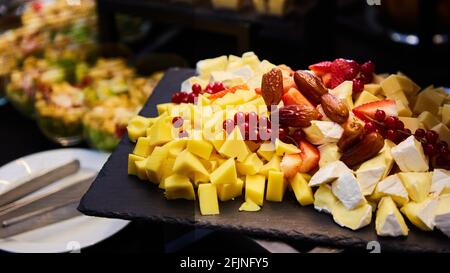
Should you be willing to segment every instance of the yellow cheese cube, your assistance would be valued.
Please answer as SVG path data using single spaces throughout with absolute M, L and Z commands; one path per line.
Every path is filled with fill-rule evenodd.
M 160 169 L 162 165 L 162 163 L 167 156 L 168 152 L 168 150 L 161 147 L 155 147 L 151 155 L 149 156 L 145 166 L 149 180 L 154 183 L 159 184 L 160 181 L 158 180 Z
M 367 91 L 362 91 L 359 96 L 354 105 L 356 107 L 361 105 L 367 103 L 380 100 L 380 99 L 371 93 Z
M 241 97 L 244 102 L 248 102 L 254 99 L 257 95 L 254 90 L 237 90 L 234 94 L 240 97 Z
M 219 214 L 219 209 L 216 185 L 208 183 L 209 184 L 200 184 L 198 188 L 198 195 L 199 201 L 200 211 L 202 215 L 214 215 Z
M 433 115 L 437 115 L 439 110 L 439 108 L 443 103 L 445 99 L 445 96 L 434 89 L 430 88 L 421 92 L 417 95 L 417 99 L 414 106 L 414 113 L 419 114 L 425 111 L 427 111 L 433 114 Z
M 227 137 L 225 141 L 221 147 L 219 151 L 220 154 L 229 158 L 237 158 L 237 161 L 242 162 L 247 158 L 250 153 L 250 151 L 247 146 L 241 134 L 240 130 L 237 126 Z
M 200 184 L 205 183 L 209 183 L 210 181 L 210 180 L 209 176 L 206 175 L 201 173 L 195 172 L 194 171 L 193 177 L 194 187 L 198 187 Z
M 348 108 L 351 109 L 354 107 L 352 95 L 353 93 L 353 85 L 352 81 L 345 81 L 335 88 L 329 91 L 332 94 L 347 104 Z
M 252 153 L 243 163 L 238 163 L 236 164 L 237 170 L 240 175 L 253 175 L 258 173 L 263 166 L 265 164 L 259 158 L 256 153 Z
M 158 182 L 159 180 L 161 185 L 162 183 L 165 179 L 166 178 L 170 176 L 174 173 L 173 171 L 173 167 L 175 162 L 175 158 L 166 158 L 162 163 L 158 173 Z M 161 186 L 160 184 L 160 188 L 162 188 Z
M 143 180 L 147 180 L 149 179 L 148 175 L 146 171 L 146 166 L 148 159 L 147 157 L 146 159 L 138 161 L 135 161 L 136 170 L 136 174 L 139 179 Z
M 140 137 L 144 137 L 146 135 L 146 131 L 148 127 L 149 127 L 151 123 L 150 119 L 141 116 L 137 116 L 133 118 L 132 118 L 129 123 L 127 127 L 128 135 L 129 139 L 134 142 Z
M 408 117 L 399 117 L 399 121 L 400 120 L 404 123 L 405 127 L 405 128 L 409 129 L 413 132 L 414 132 L 418 129 L 423 127 L 422 126 L 418 118 Z
M 314 194 L 314 206 L 316 210 L 325 212 L 330 213 L 333 207 L 338 200 L 337 199 L 332 192 L 330 187 L 327 185 L 321 185 L 319 187 Z
M 404 91 L 396 91 L 392 93 L 386 95 L 387 98 L 397 101 L 401 101 L 405 107 L 409 105 L 409 101 L 408 100 L 403 92 Z
M 283 142 L 277 138 L 275 142 L 276 155 L 281 156 L 285 154 L 297 154 L 301 152 L 301 150 L 296 147 L 296 146 L 292 144 L 288 144 Z
M 233 199 L 242 195 L 242 191 L 243 189 L 244 183 L 242 179 L 238 178 L 236 183 L 232 184 L 227 184 L 217 185 L 218 194 L 220 201 L 224 202 Z
M 135 162 L 137 161 L 141 161 L 145 159 L 144 157 L 138 156 L 134 154 L 129 154 L 128 157 L 128 174 L 131 175 L 137 175 L 137 172 Z
M 137 141 L 136 145 L 133 151 L 133 154 L 143 157 L 148 157 L 152 152 L 154 148 L 154 146 L 151 146 L 150 143 L 150 139 L 147 137 L 139 137 Z
M 261 175 L 248 175 L 246 176 L 245 185 L 245 199 L 246 201 L 251 200 L 258 205 L 262 207 L 264 199 L 265 183 L 265 177 Z
M 268 177 L 268 172 L 271 171 L 280 171 L 280 169 L 281 157 L 274 155 L 271 160 L 267 163 L 260 169 L 259 173 L 267 177 Z
M 147 133 L 150 140 L 148 145 L 155 146 L 156 146 L 164 144 L 174 139 L 174 128 L 172 124 L 172 118 L 170 117 L 166 117 L 160 119 L 153 124 L 153 126 L 149 129 Z
M 230 105 L 239 105 L 243 103 L 245 103 L 244 102 L 243 98 L 232 93 L 227 93 L 224 97 L 217 99 L 211 104 L 213 104 L 221 106 L 223 108 Z
M 287 185 L 285 182 L 284 178 L 284 174 L 281 172 L 273 171 L 269 171 L 268 174 L 268 180 L 267 187 L 266 200 L 276 202 L 282 202 Z
M 249 199 L 243 203 L 242 204 L 239 209 L 239 211 L 256 212 L 260 210 L 261 208 L 254 202 L 250 199 Z
M 305 206 L 310 205 L 314 203 L 314 198 L 312 190 L 307 181 L 300 173 L 298 173 L 289 181 L 294 193 L 296 198 L 299 203 L 303 206 Z
M 412 116 L 412 112 L 408 105 L 404 104 L 405 103 L 400 100 L 396 100 L 396 103 L 398 115 L 400 117 L 410 117 Z
M 205 136 L 205 131 L 204 134 L 205 140 L 208 140 L 214 147 L 216 151 L 219 151 L 225 141 L 225 132 L 223 131 L 221 131 L 214 134 L 210 137 Z
M 224 184 L 235 184 L 237 181 L 237 175 L 236 166 L 235 162 L 233 158 L 231 158 L 226 161 L 210 174 L 210 179 L 211 183 L 219 185 Z
M 431 113 L 427 111 L 423 111 L 418 117 L 419 122 L 422 124 L 424 128 L 428 130 L 439 124 L 439 119 Z
M 184 150 L 185 150 L 187 142 L 187 139 L 175 139 L 167 143 L 162 146 L 163 148 L 168 150 L 168 156 L 172 157 L 176 157 Z
M 442 109 L 441 115 L 442 117 L 442 123 L 443 123 L 448 127 L 450 127 L 450 104 L 445 104 Z
M 431 128 L 431 129 L 439 134 L 439 138 L 441 141 L 445 141 L 448 143 L 450 143 L 450 131 L 448 127 L 442 123 L 439 123 L 439 124 Z
M 404 185 L 407 191 L 409 196 L 412 200 L 416 202 L 420 202 L 424 201 L 427 197 L 430 190 L 431 184 L 432 174 L 428 172 L 402 172 L 398 174 Z
M 206 59 L 198 62 L 197 65 L 197 71 L 202 79 L 209 79 L 210 76 L 212 71 L 222 71 L 226 69 L 228 63 L 228 59 L 227 56 L 221 56 L 219 57 L 210 59 Z
M 260 147 L 257 152 L 257 154 L 263 158 L 268 161 L 270 161 L 275 153 L 275 145 L 269 142 L 270 143 L 263 143 Z
M 189 141 L 188 139 L 187 150 L 189 151 L 193 154 L 198 156 L 204 159 L 208 160 L 213 150 L 213 145 L 210 143 L 202 139 L 190 139 Z
M 195 200 L 195 194 L 193 186 L 188 177 L 179 174 L 175 174 L 166 178 L 164 182 L 165 190 L 165 195 L 168 200 L 177 199 Z
M 420 86 L 419 86 L 415 83 L 409 78 L 403 74 L 402 73 L 398 73 L 397 76 L 397 80 L 402 87 L 403 91 L 404 91 L 405 95 L 410 96 L 414 96 L 421 90 Z
M 416 84 L 403 75 L 390 75 L 390 76 L 383 80 L 380 84 L 382 88 L 385 95 L 387 95 L 400 91 L 404 93 L 409 96 L 413 96 L 417 94 L 417 92 L 421 89 Z
M 370 93 L 375 96 L 381 94 L 382 92 L 381 85 L 373 83 L 374 84 L 368 84 L 364 85 L 364 91 L 366 91 Z
M 197 98 L 197 104 L 195 105 L 200 106 L 208 106 L 212 103 L 211 102 L 207 97 L 202 94 L 199 94 Z
M 158 115 L 161 115 L 166 112 L 169 113 L 170 113 L 172 108 L 175 105 L 172 103 L 164 103 L 162 104 L 157 104 L 157 107 Z
M 178 173 L 190 175 L 196 172 L 200 173 L 207 176 L 210 174 L 208 172 L 199 159 L 187 150 L 185 150 L 179 154 L 176 159 L 173 167 L 173 171 Z

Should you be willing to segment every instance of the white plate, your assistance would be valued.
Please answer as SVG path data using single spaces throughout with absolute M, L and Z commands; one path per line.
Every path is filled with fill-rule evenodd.
M 95 244 L 113 235 L 125 227 L 130 221 L 83 216 L 80 216 L 24 233 L 5 239 L 0 239 L 0 249 L 9 252 L 29 253 L 46 252 L 56 253 L 72 251 L 77 251 L 81 249 Z M 49 186 L 40 190 L 40 192 L 49 190 L 54 187 L 58 187 L 62 185 L 70 185 L 77 178 L 99 171 L 108 158 L 109 154 L 85 149 L 58 149 L 34 154 L 16 160 L 1 167 L 0 170 L 0 194 L 18 185 L 17 181 L 24 177 L 42 170 L 57 166 L 72 159 L 79 159 L 81 166 L 80 171 L 74 175 L 56 182 Z

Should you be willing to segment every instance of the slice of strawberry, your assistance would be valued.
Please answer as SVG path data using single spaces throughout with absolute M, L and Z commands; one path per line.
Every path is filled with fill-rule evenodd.
M 299 171 L 303 173 L 307 173 L 317 168 L 319 163 L 320 157 L 320 153 L 318 149 L 313 145 L 307 141 L 303 140 L 299 142 L 299 147 L 302 152 L 301 151 L 300 156 L 302 159 L 302 163 L 300 167 Z
M 313 71 L 317 76 L 322 76 L 326 74 L 331 72 L 331 70 L 332 62 L 328 61 L 324 61 L 324 62 L 317 63 L 309 66 L 309 69 Z
M 280 168 L 286 178 L 291 178 L 295 176 L 300 170 L 302 163 L 302 159 L 300 155 L 301 154 L 291 154 L 289 155 L 285 155 L 282 160 L 280 164 Z
M 282 100 L 285 106 L 292 105 L 306 105 L 310 106 L 314 108 L 313 104 L 309 101 L 303 95 L 300 91 L 294 88 L 292 88 L 282 96 Z
M 396 103 L 394 100 L 389 99 L 385 99 L 385 100 L 376 101 L 367 103 L 359 106 L 355 108 L 352 110 L 355 115 L 359 118 L 364 120 L 368 120 L 368 117 L 372 119 L 375 119 L 375 112 L 378 110 L 383 110 L 386 114 L 386 116 L 397 116 L 398 114 Z

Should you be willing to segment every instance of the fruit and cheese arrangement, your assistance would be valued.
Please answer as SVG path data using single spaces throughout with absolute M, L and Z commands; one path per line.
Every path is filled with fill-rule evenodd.
M 157 105 L 158 117 L 135 116 L 127 127 L 128 137 L 135 145 L 133 152 L 128 155 L 128 173 L 153 184 L 163 191 L 166 200 L 183 199 L 199 202 L 201 215 L 220 215 L 220 202 L 242 201 L 239 212 L 255 212 L 263 210 L 265 202 L 282 202 L 286 195 L 294 195 L 300 206 L 311 206 L 320 212 L 329 214 L 338 225 L 353 230 L 361 229 L 373 222 L 378 236 L 407 236 L 410 228 L 414 226 L 425 231 L 438 230 L 450 237 L 450 156 L 448 144 L 450 140 L 450 95 L 442 88 L 428 87 L 423 89 L 402 73 L 392 74 L 375 74 L 375 65 L 370 61 L 360 64 L 353 60 L 339 59 L 312 64 L 307 70 L 293 70 L 285 65 L 275 65 L 265 60 L 261 61 L 253 52 L 247 52 L 240 57 L 231 55 L 204 60 L 197 63 L 197 75 L 185 80 L 170 102 Z

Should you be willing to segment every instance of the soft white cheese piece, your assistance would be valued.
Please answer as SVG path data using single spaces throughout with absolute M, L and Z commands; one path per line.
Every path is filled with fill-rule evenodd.
M 431 199 L 426 200 L 421 206 L 420 210 L 417 212 L 417 216 L 420 221 L 431 230 L 433 230 L 435 225 L 435 217 L 436 209 L 438 205 L 438 200 L 435 198 Z
M 203 90 L 204 89 L 208 83 L 208 82 L 204 80 L 199 78 L 199 77 L 194 76 L 192 77 L 191 77 L 182 82 L 180 90 L 188 93 L 192 92 L 192 86 L 197 83 L 198 85 L 199 83 Z
M 383 180 L 378 183 L 377 188 L 377 192 L 382 194 L 391 196 L 395 201 L 401 205 L 406 204 L 409 200 L 408 193 L 401 180 L 398 176 L 399 175 L 395 174 L 389 176 Z
M 428 171 L 429 166 L 428 159 L 425 155 L 421 144 L 416 140 L 414 136 L 411 136 L 399 144 L 395 147 L 391 149 L 391 153 L 395 161 L 399 167 L 403 172 L 421 172 Z
M 372 217 L 372 207 L 367 203 L 353 210 L 349 210 L 340 202 L 336 202 L 332 209 L 332 213 L 334 221 L 341 226 L 349 228 L 353 230 L 357 230 L 370 224 Z
M 387 161 L 385 157 L 384 153 L 383 153 L 365 162 L 359 167 L 355 173 L 358 182 L 359 182 L 363 195 L 368 195 L 372 194 L 377 184 L 383 177 L 388 167 Z
M 255 73 L 249 65 L 245 65 L 245 66 L 239 68 L 235 70 L 232 70 L 231 72 L 234 76 L 242 78 L 245 81 L 247 81 L 254 76 Z
M 366 201 L 362 193 L 358 182 L 352 173 L 344 173 L 332 183 L 332 191 L 334 195 L 338 198 L 347 209 L 351 210 L 357 207 L 362 204 Z
M 304 129 L 306 137 L 311 143 L 315 145 L 319 145 L 327 143 L 337 143 L 341 137 L 344 131 L 342 127 L 338 124 L 334 122 L 328 121 L 312 121 L 310 126 Z
M 246 83 L 243 77 L 234 74 L 230 72 L 222 71 L 212 71 L 211 74 L 210 82 L 214 83 L 215 82 L 222 82 L 224 85 L 229 87 L 238 85 Z
M 435 169 L 432 176 L 432 182 L 431 186 L 430 191 L 431 192 L 436 196 L 440 195 L 444 188 L 449 187 L 450 187 L 450 171 L 449 171 L 442 169 Z
M 220 56 L 220 57 L 209 59 L 202 60 L 198 62 L 197 61 L 196 68 L 197 72 L 201 78 L 205 79 L 209 79 L 210 76 L 212 71 L 224 71 L 226 68 L 228 64 L 228 57 L 226 56 Z
M 336 179 L 343 174 L 348 173 L 352 174 L 352 170 L 347 167 L 342 161 L 335 161 L 330 163 L 322 168 L 319 169 L 312 177 L 309 182 L 309 186 L 316 186 L 334 181 Z
M 332 208 L 336 202 L 338 202 L 337 198 L 332 194 L 331 187 L 327 184 L 326 184 L 319 186 L 319 187 L 314 194 L 314 208 L 320 212 L 331 213 Z
M 319 167 L 323 167 L 327 165 L 332 162 L 338 161 L 340 158 L 342 154 L 339 149 L 339 148 L 336 143 L 327 143 L 329 144 L 324 144 L 318 147 L 319 152 L 320 154 Z
M 450 195 L 444 195 L 440 197 L 439 198 L 437 208 L 435 212 L 435 216 L 434 221 L 436 227 L 443 232 L 446 236 L 450 237 Z
M 390 197 L 383 197 L 379 203 L 378 210 L 376 216 L 376 220 L 375 224 L 378 237 L 379 236 L 389 236 L 393 237 L 402 236 L 408 236 L 408 228 L 401 214 L 393 201 Z

